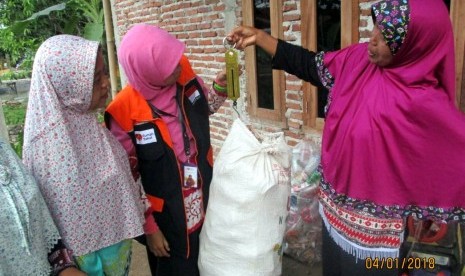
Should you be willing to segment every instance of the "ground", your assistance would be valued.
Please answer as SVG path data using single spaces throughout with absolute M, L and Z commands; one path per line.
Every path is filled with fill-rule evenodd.
M 305 265 L 292 259 L 291 257 L 284 256 L 283 263 L 283 271 L 282 276 L 318 276 L 322 275 L 321 265 L 317 265 L 312 267 L 308 265 Z M 147 261 L 145 248 L 137 242 L 133 241 L 133 251 L 131 269 L 129 276 L 151 276 L 149 268 Z

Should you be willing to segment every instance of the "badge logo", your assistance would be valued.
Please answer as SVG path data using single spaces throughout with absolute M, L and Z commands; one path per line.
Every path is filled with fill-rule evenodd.
M 157 142 L 157 140 L 155 134 L 154 129 L 146 129 L 148 130 L 136 131 L 135 132 L 136 143 L 140 145 L 148 144 Z

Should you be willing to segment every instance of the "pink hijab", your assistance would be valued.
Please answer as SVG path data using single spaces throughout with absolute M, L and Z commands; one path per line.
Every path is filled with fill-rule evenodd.
M 331 91 L 331 102 L 327 115 L 323 137 L 322 152 L 323 190 L 335 203 L 350 209 L 364 210 L 387 218 L 399 218 L 408 215 L 445 221 L 454 220 L 465 221 L 465 116 L 454 106 L 454 40 L 449 14 L 442 0 L 400 0 L 396 1 L 382 1 L 374 5 L 374 10 L 379 12 L 376 22 L 381 29 L 387 27 L 395 13 L 382 10 L 389 4 L 409 3 L 410 20 L 404 41 L 396 53 L 390 67 L 381 68 L 368 61 L 367 44 L 360 44 L 335 52 L 325 53 L 324 64 L 334 81 Z M 388 45 L 393 45 L 394 34 Z M 385 39 L 389 32 L 383 32 Z
M 59 35 L 47 39 L 39 48 L 35 57 L 27 110 L 24 137 L 23 162 L 36 179 L 66 246 L 73 250 L 75 255 L 80 256 L 131 238 L 143 234 L 144 210 L 140 196 L 140 186 L 133 181 L 125 151 L 111 133 L 97 121 L 96 114 L 88 111 L 91 101 L 98 44 L 79 37 L 67 35 Z
M 128 31 L 123 38 L 118 51 L 119 62 L 123 68 L 128 79 L 129 84 L 142 94 L 143 97 L 158 109 L 173 116 L 168 116 L 161 114 L 161 116 L 167 125 L 174 145 L 174 150 L 178 158 L 184 163 L 187 159 L 184 152 L 184 147 L 182 137 L 182 130 L 178 120 L 178 113 L 176 101 L 176 97 L 177 85 L 164 86 L 164 80 L 171 75 L 174 70 L 179 64 L 185 48 L 184 44 L 167 32 L 155 26 L 144 24 L 137 24 Z M 191 156 L 195 155 L 196 149 L 192 134 L 188 133 L 190 138 L 191 150 Z

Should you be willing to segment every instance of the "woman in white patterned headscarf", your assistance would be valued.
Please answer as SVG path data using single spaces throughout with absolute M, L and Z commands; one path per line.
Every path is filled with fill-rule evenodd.
M 40 47 L 35 56 L 24 134 L 23 161 L 35 177 L 59 230 L 65 245 L 73 251 L 77 262 L 80 268 L 91 275 L 123 275 L 127 273 L 131 251 L 131 238 L 142 235 L 144 220 L 140 186 L 134 181 L 129 168 L 129 164 L 124 150 L 107 129 L 98 123 L 94 110 L 105 106 L 109 90 L 109 83 L 102 55 L 98 43 L 68 35 L 59 35 L 48 39 Z
M 7 142 L 0 139 L 0 226 L 0 275 L 10 276 L 35 275 L 39 276 L 53 275 L 64 275 L 65 270 L 68 275 L 85 275 L 75 268 L 75 264 L 69 256 L 70 251 L 66 249 L 60 240 L 59 233 L 51 217 L 48 209 L 34 179 L 27 171 L 16 154 Z

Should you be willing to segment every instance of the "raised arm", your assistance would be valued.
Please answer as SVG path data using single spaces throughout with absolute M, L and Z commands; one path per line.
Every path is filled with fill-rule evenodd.
M 263 49 L 272 56 L 275 56 L 278 40 L 274 37 L 262 30 L 247 26 L 241 26 L 235 28 L 228 34 L 227 39 L 231 44 L 236 44 L 235 48 L 242 50 L 246 48 L 247 46 L 256 45 Z
M 249 46 L 255 45 L 260 47 L 273 57 L 273 69 L 283 70 L 298 77 L 303 80 L 312 83 L 313 85 L 322 87 L 322 85 L 317 72 L 316 58 L 317 54 L 302 47 L 285 42 L 274 37 L 262 30 L 247 26 L 241 26 L 234 29 L 228 34 L 227 39 L 231 44 L 235 44 L 235 48 L 242 50 Z

